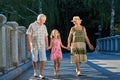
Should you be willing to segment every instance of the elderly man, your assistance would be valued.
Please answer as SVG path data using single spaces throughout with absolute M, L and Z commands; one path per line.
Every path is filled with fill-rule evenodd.
M 47 61 L 46 54 L 46 50 L 48 46 L 48 34 L 47 29 L 44 23 L 45 23 L 46 19 L 46 16 L 43 14 L 39 14 L 37 18 L 37 21 L 34 22 L 30 24 L 28 29 L 26 33 L 27 35 L 28 47 L 28 51 L 30 51 L 32 55 L 32 63 L 34 71 L 34 76 L 36 77 L 40 77 L 42 79 L 46 77 L 43 75 L 44 66 L 46 59 Z M 37 69 L 37 64 L 38 58 L 39 56 L 40 64 L 40 74 L 38 74 Z

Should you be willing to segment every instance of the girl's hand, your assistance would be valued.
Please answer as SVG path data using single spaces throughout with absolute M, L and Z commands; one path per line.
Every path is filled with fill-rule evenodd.
M 71 49 L 69 45 L 67 48 L 67 50 L 70 50 Z
M 47 47 L 47 51 L 48 50 L 52 47 Z
M 69 50 L 67 49 L 69 48 L 65 47 L 66 50 Z
M 48 46 L 46 46 L 46 50 L 48 50 Z

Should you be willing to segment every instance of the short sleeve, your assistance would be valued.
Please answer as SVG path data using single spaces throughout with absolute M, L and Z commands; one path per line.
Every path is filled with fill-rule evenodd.
M 48 32 L 46 26 L 45 27 L 45 36 L 48 36 Z
M 26 32 L 26 34 L 30 34 L 31 36 L 33 29 L 32 28 L 32 24 L 30 24 Z

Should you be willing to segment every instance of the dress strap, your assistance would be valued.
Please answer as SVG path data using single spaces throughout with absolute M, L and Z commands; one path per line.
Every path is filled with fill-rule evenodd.
M 82 26 L 82 30 L 84 33 L 84 26 Z
M 73 27 L 70 29 L 73 31 L 75 31 L 75 28 Z

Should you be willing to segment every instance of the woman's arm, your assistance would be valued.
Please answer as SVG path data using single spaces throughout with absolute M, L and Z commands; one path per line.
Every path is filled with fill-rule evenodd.
M 72 40 L 72 36 L 73 32 L 71 28 L 68 38 L 68 46 L 67 44 L 68 49 L 70 49 L 70 45 Z
M 93 44 L 92 46 L 87 35 L 86 29 L 84 27 L 84 31 L 85 37 L 86 42 L 91 50 L 93 50 L 94 49 Z

